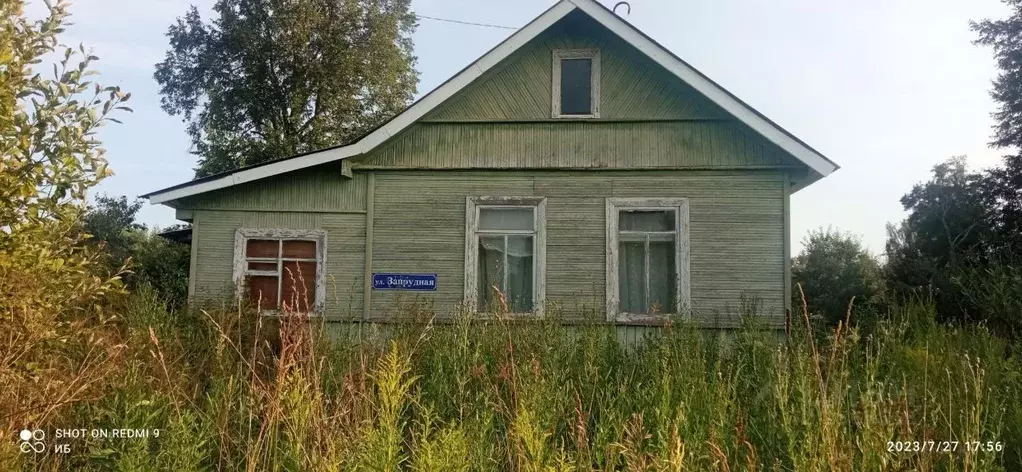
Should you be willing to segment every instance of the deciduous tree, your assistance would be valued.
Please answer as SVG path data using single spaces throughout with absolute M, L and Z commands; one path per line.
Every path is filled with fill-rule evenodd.
M 162 106 L 170 114 L 183 116 L 200 162 L 195 175 L 199 177 L 348 142 L 401 110 L 416 93 L 417 75 L 410 36 L 417 22 L 409 10 L 409 0 L 217 0 L 212 21 L 205 23 L 194 6 L 168 30 L 171 46 L 164 61 L 158 64 L 155 77 L 161 88 Z
M 107 254 L 109 267 L 114 268 L 125 266 L 131 271 L 123 276 L 128 289 L 135 290 L 144 284 L 151 286 L 159 298 L 173 308 L 179 308 L 185 304 L 187 296 L 190 254 L 188 245 L 170 241 L 160 236 L 156 229 L 151 229 L 136 221 L 136 217 L 143 204 L 140 200 L 129 201 L 125 196 L 116 198 L 100 195 L 84 216 L 84 228 L 92 237 L 92 242 L 100 245 Z
M 886 279 L 893 293 L 902 298 L 917 295 L 933 296 L 940 319 L 973 322 L 979 321 L 996 323 L 1002 332 L 1012 332 L 1019 323 L 1018 314 L 1005 311 L 1006 301 L 1014 294 L 1022 295 L 1019 273 L 1012 268 L 1010 243 L 1004 240 L 998 221 L 1003 218 L 1003 207 L 991 192 L 990 171 L 969 171 L 964 157 L 956 157 L 933 167 L 931 180 L 916 185 L 901 199 L 908 216 L 900 225 L 888 227 Z
M 820 316 L 827 324 L 834 324 L 845 318 L 849 304 L 854 296 L 856 309 L 862 313 L 879 307 L 883 291 L 880 267 L 877 261 L 863 246 L 858 238 L 832 229 L 811 231 L 804 241 L 803 251 L 793 259 L 792 276 L 793 282 L 801 285 L 805 295 L 807 306 L 811 314 Z M 795 288 L 793 306 L 801 306 L 801 293 Z
M 82 48 L 65 48 L 57 42 L 68 15 L 66 2 L 48 3 L 48 15 L 35 22 L 24 17 L 22 1 L 0 0 L 0 155 L 0 334 L 0 428 L 13 432 L 29 424 L 44 424 L 55 412 L 88 395 L 111 362 L 117 344 L 104 342 L 102 309 L 107 294 L 120 290 L 118 278 L 102 271 L 101 255 L 84 244 L 88 237 L 80 225 L 87 191 L 110 173 L 96 131 L 120 109 L 129 95 L 112 86 L 105 88 L 92 82 L 90 66 L 97 59 Z M 0 469 L 14 470 L 7 460 L 18 454 L 13 442 L 0 445 Z M 58 52 L 61 58 L 52 68 L 42 65 L 43 56 Z

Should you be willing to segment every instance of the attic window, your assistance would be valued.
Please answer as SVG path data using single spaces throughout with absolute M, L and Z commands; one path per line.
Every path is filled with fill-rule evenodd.
M 598 49 L 572 49 L 570 50 L 554 50 L 553 54 L 552 117 L 557 118 L 598 118 L 600 106 L 600 54 Z

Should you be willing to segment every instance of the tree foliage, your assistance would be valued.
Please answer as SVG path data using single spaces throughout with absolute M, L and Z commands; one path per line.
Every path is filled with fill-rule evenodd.
M 87 268 L 92 262 L 92 255 L 83 250 L 82 242 L 87 236 L 80 228 L 80 215 L 84 208 L 86 192 L 110 173 L 96 131 L 106 122 L 112 120 L 111 113 L 128 108 L 121 104 L 130 97 L 115 87 L 104 88 L 90 81 L 90 64 L 98 58 L 86 53 L 84 47 L 65 49 L 61 60 L 50 71 L 37 73 L 32 69 L 41 63 L 41 56 L 58 49 L 57 35 L 62 32 L 67 15 L 66 5 L 62 2 L 51 7 L 45 19 L 33 23 L 21 16 L 21 2 L 8 3 L 2 30 L 4 48 L 0 54 L 0 93 L 6 113 L 0 117 L 0 251 L 0 295 L 16 292 L 33 299 L 34 303 L 59 305 L 70 295 L 53 287 L 59 285 L 81 296 L 99 293 L 108 286 L 97 278 L 81 279 L 91 273 Z M 0 300 L 0 309 L 11 309 Z
M 99 194 L 96 198 L 96 204 L 88 209 L 83 218 L 84 228 L 93 238 L 93 242 L 99 242 L 103 244 L 110 259 L 114 264 L 121 265 L 131 256 L 130 232 L 144 230 L 144 225 L 136 223 L 136 216 L 143 204 L 140 200 L 130 201 L 125 197 L 114 198 Z
M 101 195 L 96 198 L 96 204 L 88 209 L 84 216 L 84 228 L 93 238 L 93 243 L 101 244 L 107 255 L 107 264 L 110 268 L 125 267 L 130 271 L 122 275 L 128 288 L 134 290 L 145 284 L 153 288 L 156 295 L 173 308 L 183 307 L 187 299 L 190 253 L 188 245 L 170 241 L 159 235 L 158 229 L 150 229 L 136 221 L 136 217 L 143 204 L 140 200 L 129 201 L 125 196 L 115 198 Z
M 401 110 L 415 94 L 417 79 L 411 37 L 416 21 L 409 9 L 410 0 L 218 0 L 213 8 L 215 19 L 205 23 L 194 6 L 168 30 L 171 46 L 164 61 L 157 65 L 155 77 L 161 88 L 162 106 L 169 114 L 183 116 L 200 162 L 195 174 L 199 177 L 347 142 Z
M 115 87 L 103 87 L 92 82 L 90 66 L 97 58 L 82 48 L 65 48 L 57 42 L 68 16 L 67 3 L 47 4 L 48 15 L 34 22 L 24 17 L 22 1 L 4 0 L 0 2 L 0 144 L 0 333 L 0 399 L 0 427 L 10 431 L 32 424 L 42 424 L 58 410 L 90 393 L 91 387 L 111 363 L 116 344 L 103 342 L 105 295 L 121 290 L 118 278 L 104 269 L 101 253 L 85 245 L 88 236 L 80 224 L 87 191 L 110 173 L 96 131 L 116 113 L 130 96 Z M 43 56 L 60 52 L 60 59 L 51 69 L 41 65 Z M 0 469 L 14 469 L 3 466 L 8 448 L 0 446 Z
M 858 238 L 832 229 L 811 231 L 804 241 L 803 251 L 793 259 L 792 273 L 793 283 L 801 284 L 810 313 L 821 317 L 827 324 L 832 325 L 845 318 L 851 299 L 855 298 L 854 307 L 859 314 L 879 308 L 883 293 L 882 277 L 879 263 L 863 246 Z M 795 288 L 793 306 L 800 306 L 802 294 Z
M 901 200 L 909 215 L 898 226 L 888 225 L 886 280 L 893 293 L 901 298 L 923 294 L 934 297 L 941 320 L 948 321 L 986 322 L 1002 333 L 1012 333 L 1021 325 L 1018 308 L 1012 308 L 1012 299 L 1022 300 L 1022 272 L 1015 268 L 1020 258 L 1011 236 L 1005 237 L 1002 224 L 1005 208 L 994 191 L 995 171 L 970 171 L 963 157 L 956 157 L 935 166 L 930 180 L 916 185 Z
M 986 190 L 994 212 L 992 217 L 998 245 L 995 249 L 1001 256 L 1018 260 L 1022 250 L 1022 153 L 1022 72 L 1022 0 L 1003 0 L 1010 8 L 1011 14 L 1006 18 L 997 20 L 987 19 L 971 23 L 971 27 L 979 35 L 975 43 L 992 48 L 1000 72 L 994 81 L 991 96 L 998 105 L 998 109 L 992 115 L 995 121 L 992 146 L 1010 151 L 1003 158 L 1003 166 L 989 170 L 985 180 Z
M 992 115 L 995 121 L 992 146 L 1007 150 L 1002 166 L 980 171 L 967 170 L 964 158 L 955 158 L 934 167 L 931 180 L 917 185 L 901 201 L 909 216 L 900 226 L 889 226 L 887 279 L 894 293 L 902 296 L 923 291 L 931 292 L 938 306 L 938 313 L 946 320 L 986 322 L 1001 332 L 1018 333 L 1022 327 L 1022 201 L 1022 93 L 1022 0 L 1003 0 L 1010 8 L 1009 16 L 1002 19 L 986 19 L 970 24 L 977 36 L 976 44 L 992 48 L 999 70 L 990 94 L 999 107 Z
M 994 239 L 983 175 L 968 170 L 964 157 L 956 157 L 934 166 L 932 180 L 917 185 L 900 200 L 909 215 L 899 226 L 888 226 L 887 254 L 888 258 L 888 274 L 893 288 L 900 292 L 916 287 L 927 286 L 944 287 L 950 280 L 949 269 L 982 263 L 988 259 Z

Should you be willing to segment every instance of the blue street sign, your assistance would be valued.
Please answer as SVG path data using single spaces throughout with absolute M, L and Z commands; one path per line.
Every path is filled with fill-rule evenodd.
M 373 273 L 373 288 L 376 290 L 394 290 L 417 291 L 435 291 L 437 287 L 437 274 L 411 274 L 389 273 Z

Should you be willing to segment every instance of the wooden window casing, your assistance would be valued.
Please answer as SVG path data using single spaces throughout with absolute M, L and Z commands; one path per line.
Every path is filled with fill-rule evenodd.
M 261 313 L 271 315 L 280 313 L 282 306 L 299 313 L 316 314 L 322 311 L 325 293 L 324 280 L 325 276 L 326 232 L 319 230 L 239 229 L 236 233 L 234 279 L 238 289 L 238 297 L 248 295 L 251 301 L 259 306 Z
M 482 273 L 480 255 L 481 239 L 503 240 L 504 258 L 502 284 L 501 288 L 506 294 L 509 281 L 511 268 L 508 262 L 508 247 L 510 238 L 531 238 L 531 263 L 532 293 L 531 309 L 516 312 L 513 307 L 522 305 L 514 300 L 509 301 L 508 308 L 515 316 L 542 316 L 545 299 L 546 225 L 545 217 L 546 199 L 542 197 L 466 197 L 465 269 L 464 298 L 466 307 L 477 312 L 485 312 L 488 307 L 482 306 L 487 296 L 481 296 L 480 277 Z M 532 213 L 532 229 L 488 229 L 485 224 L 481 224 L 481 212 L 488 210 L 509 210 L 512 209 L 530 209 Z
M 689 207 L 687 198 L 607 198 L 606 203 L 606 233 L 607 249 L 606 274 L 607 318 L 608 322 L 627 323 L 658 323 L 672 315 L 688 316 L 691 305 L 690 284 L 689 221 Z M 644 271 L 642 275 L 645 293 L 643 303 L 650 303 L 650 285 L 652 278 L 650 272 L 650 243 L 673 241 L 673 274 L 667 274 L 673 285 L 673 306 L 660 307 L 662 311 L 651 314 L 648 306 L 643 312 L 632 312 L 621 310 L 621 289 L 620 270 L 622 262 L 621 242 L 638 242 L 644 245 Z M 668 212 L 673 215 L 673 227 L 665 230 L 623 230 L 618 226 L 623 212 Z
M 591 119 L 600 117 L 600 82 L 601 62 L 599 49 L 557 49 L 552 52 L 552 118 L 559 119 Z M 564 110 L 562 106 L 570 106 L 564 102 L 564 94 L 572 92 L 564 87 L 562 72 L 565 61 L 588 61 L 589 76 L 590 82 L 587 87 L 590 93 L 588 113 L 575 110 Z M 584 85 L 579 88 L 585 90 Z

